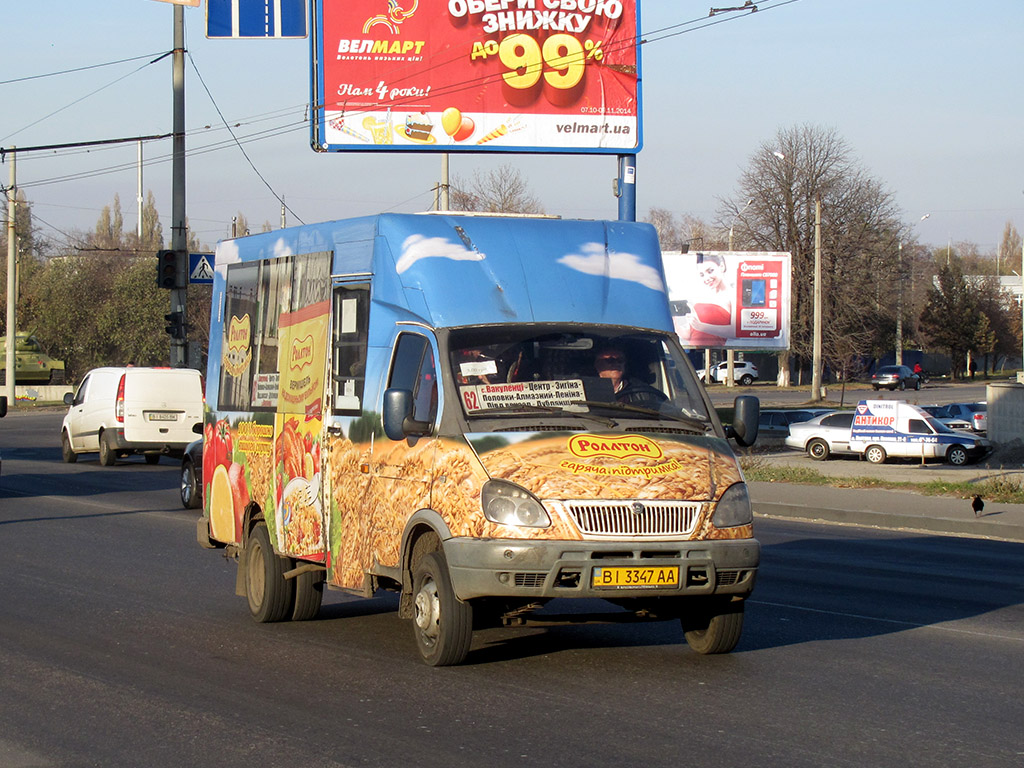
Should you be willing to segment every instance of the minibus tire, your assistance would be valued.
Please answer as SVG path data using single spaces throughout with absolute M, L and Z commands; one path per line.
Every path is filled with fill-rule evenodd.
M 965 466 L 968 462 L 968 455 L 966 449 L 962 446 L 957 444 L 952 446 L 947 450 L 946 457 L 946 461 L 950 464 L 956 466 Z
M 424 661 L 431 666 L 448 666 L 460 664 L 468 654 L 472 642 L 473 612 L 469 604 L 458 600 L 453 589 L 446 559 L 441 551 L 427 553 L 416 565 L 413 576 L 413 598 L 414 608 L 413 627 L 418 648 Z
M 78 456 L 73 450 L 70 443 L 70 439 L 66 430 L 62 434 L 62 458 L 65 463 L 73 463 L 77 462 Z
M 295 577 L 295 602 L 291 618 L 295 621 L 304 621 L 313 619 L 318 615 L 322 602 L 324 583 L 324 571 L 306 571 Z
M 105 432 L 100 435 L 99 442 L 99 461 L 102 466 L 112 466 L 116 463 L 117 455 L 117 450 L 109 433 Z
M 684 615 L 680 620 L 686 641 L 692 650 L 703 655 L 728 653 L 733 650 L 738 643 L 742 632 L 745 602 L 738 601 L 718 605 L 714 608 L 699 612 L 695 615 Z
M 285 579 L 284 574 L 288 568 L 289 560 L 278 556 L 273 551 L 265 521 L 260 521 L 255 526 L 248 537 L 246 545 L 247 551 L 245 561 L 245 589 L 251 615 L 257 622 L 266 623 L 281 621 L 291 616 L 295 597 L 295 586 L 293 582 Z
M 887 455 L 885 449 L 878 445 L 869 445 L 864 453 L 865 458 L 872 464 L 882 464 L 886 461 Z

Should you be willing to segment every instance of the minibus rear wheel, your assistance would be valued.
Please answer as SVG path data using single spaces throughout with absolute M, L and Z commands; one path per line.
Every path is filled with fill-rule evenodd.
M 281 621 L 291 616 L 295 598 L 295 582 L 284 579 L 284 575 L 289 565 L 289 560 L 276 555 L 270 542 L 268 530 L 265 521 L 259 521 L 252 530 L 246 542 L 245 573 L 246 594 L 251 614 L 256 621 L 265 623 Z
M 454 592 L 446 560 L 442 551 L 434 551 L 423 556 L 416 565 L 413 576 L 413 627 L 418 648 L 424 661 L 432 666 L 447 666 L 460 664 L 468 654 L 472 641 L 473 611 L 469 604 L 458 600 Z
M 295 602 L 291 617 L 293 621 L 305 621 L 315 618 L 318 614 L 321 607 L 325 577 L 323 571 L 305 571 L 294 578 L 295 586 Z
M 693 613 L 684 614 L 680 619 L 686 641 L 690 648 L 700 654 L 719 654 L 731 652 L 738 643 L 742 632 L 744 613 L 744 601 L 712 604 Z

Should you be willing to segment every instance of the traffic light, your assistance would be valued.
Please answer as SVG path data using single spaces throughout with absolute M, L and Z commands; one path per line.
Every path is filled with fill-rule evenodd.
M 174 339 L 184 339 L 186 336 L 186 325 L 184 321 L 184 314 L 178 310 L 164 315 L 166 323 L 165 331 Z
M 162 288 L 171 289 L 178 287 L 178 265 L 181 252 L 173 250 L 160 250 L 157 254 L 158 263 L 157 268 L 157 285 Z

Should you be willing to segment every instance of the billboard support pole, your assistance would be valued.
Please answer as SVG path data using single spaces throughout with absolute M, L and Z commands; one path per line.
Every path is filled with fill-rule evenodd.
M 7 226 L 7 284 L 6 329 L 5 384 L 5 392 L 9 406 L 13 407 L 16 401 L 16 308 L 17 296 L 15 287 L 16 279 L 17 241 L 16 224 L 17 202 L 16 169 L 16 156 L 15 147 L 10 147 L 10 182 L 7 192 L 8 213 Z
M 618 162 L 617 193 L 618 199 L 618 219 L 622 221 L 636 221 L 636 195 L 635 191 L 636 185 L 636 154 L 618 155 Z
M 178 271 L 175 288 L 170 291 L 170 313 L 185 312 L 188 271 L 187 244 L 185 193 L 186 186 L 185 171 L 185 128 L 184 11 L 182 5 L 174 5 L 172 73 L 173 106 L 172 191 L 172 220 L 171 249 L 179 253 L 177 264 Z M 183 333 L 181 338 L 171 338 L 170 365 L 174 367 L 185 367 L 188 363 L 186 357 L 187 349 L 186 340 Z

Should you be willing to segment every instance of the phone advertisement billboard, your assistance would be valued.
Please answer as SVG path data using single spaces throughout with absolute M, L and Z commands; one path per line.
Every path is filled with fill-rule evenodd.
M 313 0 L 314 34 L 312 144 L 317 151 L 383 150 L 387 151 L 609 153 L 635 153 L 641 148 L 640 65 L 637 42 L 638 0 Z
M 791 255 L 787 252 L 750 252 L 710 251 L 684 253 L 662 252 L 674 327 L 684 347 L 748 350 L 783 350 L 789 347 L 791 275 Z

